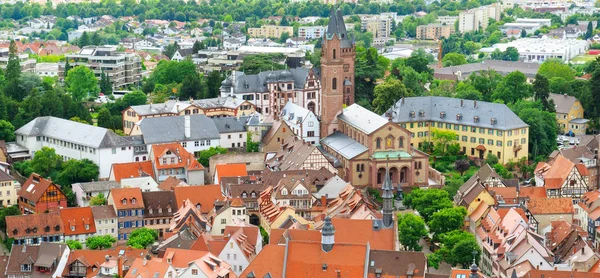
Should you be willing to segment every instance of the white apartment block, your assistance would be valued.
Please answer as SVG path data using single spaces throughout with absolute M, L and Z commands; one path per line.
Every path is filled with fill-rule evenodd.
M 490 53 L 497 49 L 504 51 L 509 47 L 515 47 L 518 51 L 521 58 L 525 60 L 525 62 L 536 62 L 541 63 L 550 58 L 557 58 L 566 62 L 578 55 L 585 53 L 589 47 L 589 42 L 584 40 L 570 39 L 552 39 L 545 37 L 539 38 L 522 38 L 506 43 L 500 43 L 484 49 L 481 52 Z
M 315 39 L 320 38 L 325 34 L 326 28 L 327 27 L 321 26 L 307 26 L 305 27 L 299 27 L 298 32 L 298 37 L 308 39 Z
M 466 32 L 477 31 L 481 29 L 485 29 L 489 24 L 489 19 L 491 18 L 497 21 L 500 20 L 500 16 L 502 11 L 502 7 L 497 3 L 495 3 L 490 5 L 477 8 L 461 12 L 460 11 L 459 18 L 459 26 L 458 30 L 462 33 Z
M 372 33 L 375 39 L 380 38 L 386 38 L 390 36 L 392 19 L 388 16 L 374 15 L 360 15 L 361 21 L 361 30 Z

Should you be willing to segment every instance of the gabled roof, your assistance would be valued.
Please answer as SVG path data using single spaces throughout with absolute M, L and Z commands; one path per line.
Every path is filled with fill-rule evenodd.
M 161 169 L 184 168 L 189 171 L 192 170 L 204 170 L 204 167 L 195 159 L 194 155 L 188 152 L 184 147 L 177 143 L 170 143 L 166 144 L 158 144 L 152 145 L 152 151 L 154 163 L 154 167 L 158 170 Z M 161 157 L 167 154 L 173 154 L 177 156 L 175 163 L 171 163 L 167 160 L 167 164 L 162 164 Z
M 351 138 L 342 132 L 337 131 L 330 135 L 325 138 L 321 139 L 321 143 L 326 146 L 330 148 L 334 151 L 338 153 L 347 159 L 351 159 L 369 150 L 368 148 L 355 140 Z
M 283 268 L 284 262 L 285 246 L 279 245 L 269 244 L 264 247 L 259 254 L 242 273 L 239 277 L 247 277 L 251 272 L 256 278 L 271 277 L 283 277 Z
M 76 208 L 64 208 L 59 211 L 61 217 L 63 222 L 64 232 L 65 236 L 85 234 L 95 234 L 96 232 L 95 220 L 93 214 L 92 207 L 78 207 Z
M 551 93 L 549 96 L 552 100 L 554 103 L 556 111 L 556 113 L 567 114 L 570 112 L 573 107 L 573 106 L 577 100 L 577 98 L 570 96 L 566 94 L 557 94 Z
M 324 253 L 320 242 L 294 242 L 289 242 L 286 265 L 286 274 L 291 276 L 291 274 L 299 274 L 305 277 L 334 277 L 338 271 L 348 277 L 363 277 L 367 253 L 367 248 L 365 244 L 352 244 L 336 243 L 331 251 Z M 323 270 L 323 265 L 327 265 L 326 270 Z M 260 259 L 260 254 L 255 260 Z M 252 263 L 248 268 L 252 267 Z
M 120 188 L 120 184 L 118 182 L 114 181 L 94 181 L 92 182 L 76 183 L 71 186 L 79 186 L 85 193 L 110 191 L 110 189 L 115 188 Z
M 574 214 L 574 209 L 572 201 L 572 198 L 532 198 L 527 202 L 527 207 L 531 213 L 535 215 L 540 214 Z
M 144 141 L 147 144 L 168 143 L 175 142 L 192 141 L 216 139 L 220 138 L 218 130 L 212 120 L 203 114 L 197 114 L 194 115 L 144 118 L 140 123 L 140 128 L 143 135 Z M 190 137 L 185 136 L 185 117 L 190 117 Z
M 426 275 L 425 271 L 427 267 L 427 260 L 424 253 L 420 252 L 399 251 L 389 250 L 377 250 L 377 248 L 373 248 L 370 252 L 369 259 L 370 262 L 368 267 L 369 277 L 377 277 L 377 273 L 381 273 L 381 277 L 419 277 L 423 277 Z
M 146 260 L 148 259 L 137 258 L 133 263 L 124 278 L 149 278 L 166 277 L 169 270 L 172 269 L 171 265 L 165 261 L 154 259 Z
M 290 136 L 283 141 L 280 149 L 274 153 L 268 153 L 273 156 L 264 163 L 271 169 L 279 171 L 292 170 L 300 170 L 305 168 L 305 163 L 312 153 L 316 150 L 322 155 L 321 151 L 316 146 L 294 136 Z
M 216 165 L 215 168 L 215 174 L 219 176 L 219 182 L 221 178 L 226 177 L 239 177 L 248 176 L 248 174 L 246 168 L 246 164 L 240 163 L 234 164 L 236 163 L 232 164 L 224 164 Z
M 212 118 L 215 125 L 220 134 L 234 133 L 245 132 L 246 130 L 246 125 L 247 117 L 220 117 L 218 118 Z
M 144 208 L 143 196 L 140 188 L 119 188 L 117 189 L 112 189 L 109 196 L 113 201 L 114 207 L 118 210 L 125 209 L 140 208 Z
M 94 219 L 98 220 L 107 219 L 113 219 L 117 217 L 115 213 L 114 208 L 112 205 L 105 205 L 101 206 L 91 206 L 92 214 L 94 218 Z
M 575 165 L 570 161 L 561 155 L 558 155 L 554 160 L 545 175 L 543 175 L 545 187 L 549 189 L 556 189 L 560 188 L 568 177 L 569 174 L 572 170 Z
M 388 123 L 387 119 L 370 111 L 363 107 L 357 104 L 352 104 L 352 105 L 343 109 L 342 113 L 338 115 L 338 119 L 339 119 L 368 135 L 375 131 L 383 126 Z
M 64 194 L 58 185 L 54 184 L 50 180 L 43 178 L 39 175 L 35 173 L 32 173 L 22 186 L 17 195 L 26 199 L 33 202 L 37 202 L 51 186 L 55 186 L 58 190 L 58 195 L 65 199 Z
M 312 116 L 313 118 L 315 117 L 313 112 L 309 110 L 290 101 L 286 103 L 286 104 L 281 111 L 280 116 L 284 121 L 299 124 L 303 123 L 306 119 Z
M 187 184 L 183 181 L 178 179 L 173 176 L 169 176 L 169 177 L 160 183 L 158 186 L 159 189 L 165 191 L 172 191 L 175 187 L 180 186 L 187 186 Z
M 177 206 L 174 191 L 155 191 L 153 192 L 142 192 L 142 194 L 144 205 L 144 216 L 148 218 L 161 217 L 172 217 L 177 210 Z M 149 211 L 152 210 L 152 212 Z
M 206 251 L 188 250 L 183 249 L 171 248 L 167 248 L 162 259 L 166 261 L 171 260 L 170 264 L 177 269 L 184 269 L 188 267 L 190 262 L 200 258 L 204 256 L 210 252 Z
M 148 161 L 139 162 L 119 163 L 112 164 L 112 168 L 111 172 L 115 175 L 114 176 L 116 182 L 120 183 L 121 179 L 125 179 L 134 177 L 149 176 L 155 178 L 152 163 L 149 159 Z
M 7 216 L 6 219 L 7 235 L 12 238 L 17 238 L 38 236 L 61 235 L 64 233 L 63 221 L 59 213 L 48 213 L 46 214 L 32 214 L 13 216 Z
M 204 185 L 200 186 L 175 187 L 174 191 L 178 207 L 181 207 L 186 199 L 190 199 L 191 203 L 195 205 L 200 204 L 202 213 L 205 214 L 209 213 L 214 207 L 214 203 L 217 201 L 224 201 L 225 199 L 221 191 L 220 185 Z
M 290 136 L 294 134 L 293 131 L 285 121 L 278 120 L 273 122 L 273 124 L 264 136 L 263 135 L 262 142 L 264 144 L 269 144 L 274 138 L 274 137 L 278 130 L 286 128 L 285 129 L 286 132 L 289 132 Z

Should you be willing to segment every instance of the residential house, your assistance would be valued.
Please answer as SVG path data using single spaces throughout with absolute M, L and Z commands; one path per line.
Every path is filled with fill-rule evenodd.
M 180 186 L 189 186 L 189 184 L 188 184 L 183 181 L 178 179 L 173 176 L 170 176 L 158 185 L 158 188 L 163 191 L 173 191 L 175 187 Z
M 179 49 L 176 51 L 175 52 L 171 58 L 171 60 L 176 61 L 182 61 L 189 57 L 193 57 L 191 56 L 195 54 L 192 48 L 181 48 L 183 49 Z
M 201 206 L 192 202 L 188 199 L 185 199 L 177 211 L 173 214 L 173 218 L 170 223 L 168 230 L 172 234 L 180 236 L 184 234 L 184 232 L 190 235 L 190 238 L 194 238 L 194 240 L 201 236 L 206 231 L 211 231 L 211 224 L 204 216 L 201 211 Z M 176 238 L 169 238 L 164 241 L 168 244 L 170 240 L 174 240 Z
M 247 141 L 247 136 L 246 125 L 247 117 L 219 117 L 212 119 L 220 135 L 220 146 L 224 148 L 231 149 L 237 148 L 238 149 L 245 149 Z
M 190 153 L 197 157 L 200 151 L 208 149 L 211 147 L 220 146 L 220 137 L 219 132 L 212 120 L 206 116 L 198 114 L 194 115 L 167 117 L 143 118 L 140 124 L 140 129 L 143 135 L 144 141 L 150 149 L 152 145 L 161 144 L 170 144 L 175 143 L 180 144 Z
M 282 207 L 286 207 L 288 206 L 294 208 L 296 214 L 306 219 L 311 219 L 311 210 L 313 201 L 311 193 L 316 192 L 316 186 L 309 181 L 305 180 L 301 177 L 299 178 L 293 176 L 289 178 L 282 178 L 274 187 L 269 186 L 264 190 L 265 194 L 270 194 L 276 204 Z M 265 192 L 269 190 L 270 192 Z
M 122 179 L 125 179 L 141 177 L 150 177 L 155 178 L 151 159 L 147 159 L 145 155 L 143 162 L 116 163 L 112 165 L 110 173 L 109 180 L 114 181 L 120 184 Z
M 320 138 L 320 128 L 319 121 L 313 112 L 292 102 L 287 102 L 277 117 L 278 118 L 286 122 L 290 128 L 292 128 L 293 132 L 303 140 L 310 144 L 319 144 Z
M 226 240 L 224 247 L 218 256 L 221 259 L 231 265 L 233 272 L 237 275 L 241 274 L 242 272 L 259 253 L 262 249 L 262 237 L 260 233 L 259 227 L 246 225 L 244 226 L 226 226 L 224 234 Z
M 588 272 L 590 269 L 599 259 L 598 255 L 589 247 L 585 241 L 586 232 L 579 227 L 566 220 L 551 221 L 551 230 L 546 235 L 547 240 L 546 244 L 552 252 L 554 256 L 555 263 L 567 264 L 574 270 L 585 272 Z
M 59 213 L 55 212 L 44 214 L 31 214 L 15 216 L 6 216 L 6 225 L 7 237 L 14 239 L 13 244 L 16 245 L 21 245 L 25 244 L 30 245 L 38 245 L 43 242 L 64 242 L 64 228 L 62 219 Z
M 572 96 L 551 93 L 550 98 L 553 102 L 555 106 L 557 121 L 561 129 L 561 133 L 565 134 L 580 135 L 585 135 L 587 128 L 588 120 L 584 118 L 584 110 L 580 101 Z
M 241 177 L 248 176 L 248 174 L 246 168 L 246 164 L 241 164 L 235 163 L 237 164 L 226 164 L 216 165 L 215 167 L 213 184 L 219 184 L 221 183 L 221 179 L 227 177 Z
M 78 241 L 85 246 L 85 242 L 88 237 L 96 235 L 97 231 L 96 228 L 95 221 L 91 207 L 80 207 L 78 208 L 65 208 L 60 210 L 60 215 L 62 219 L 63 223 L 64 231 L 64 237 L 65 241 L 70 240 Z
M 204 167 L 196 160 L 194 156 L 185 149 L 185 147 L 177 143 L 170 143 L 168 144 L 158 144 L 152 145 L 151 151 L 151 155 L 156 177 L 159 182 L 164 181 L 167 177 L 172 176 L 185 181 L 189 184 L 193 184 L 200 185 L 204 184 Z
M 320 140 L 324 150 L 333 156 L 339 163 L 337 165 L 339 176 L 353 185 L 361 188 L 371 185 L 375 187 L 382 186 L 386 169 L 389 166 L 393 184 L 402 184 L 410 186 L 429 186 L 429 164 L 428 155 L 412 146 L 412 133 L 399 125 L 356 104 L 353 104 L 342 111 L 337 117 L 338 124 L 337 131 Z
M 159 184 L 155 181 L 153 177 L 148 176 L 145 176 L 141 177 L 137 177 L 133 178 L 121 179 L 121 187 L 130 187 L 139 188 L 143 191 L 141 192 L 146 192 L 159 191 Z
M 314 223 L 309 221 L 298 215 L 293 207 L 286 206 L 282 206 L 275 202 L 272 196 L 274 191 L 272 186 L 268 186 L 261 192 L 258 200 L 260 217 L 260 226 L 264 228 L 269 234 L 272 229 L 281 228 L 285 221 L 291 221 L 296 222 L 302 225 L 314 225 Z
M 513 160 L 517 160 L 528 155 L 528 125 L 524 122 L 504 104 L 466 100 L 444 97 L 426 96 L 424 97 L 409 97 L 398 100 L 385 114 L 393 122 L 398 124 L 414 135 L 410 142 L 416 146 L 421 147 L 424 142 L 431 142 L 435 129 L 453 130 L 458 136 L 458 142 L 463 153 L 471 157 L 483 159 L 490 153 L 496 155 L 502 164 Z
M 295 135 L 295 134 L 288 124 L 284 121 L 278 120 L 280 121 L 274 121 L 272 126 L 262 138 L 262 151 L 266 153 L 278 151 L 281 147 L 281 145 L 285 139 Z
M 134 146 L 141 145 L 135 138 L 119 136 L 110 130 L 104 128 L 63 119 L 48 116 L 46 117 L 38 117 L 15 131 L 17 145 L 26 148 L 32 157 L 43 147 L 49 147 L 55 149 L 56 153 L 62 157 L 64 161 L 72 159 L 89 159 L 99 166 L 99 178 L 108 178 L 110 174 L 110 170 L 113 163 L 133 162 L 134 152 Z
M 549 198 L 554 198 L 567 197 L 572 198 L 576 203 L 588 190 L 589 172 L 584 164 L 579 163 L 575 164 L 564 157 L 558 154 L 554 159 L 547 162 L 539 162 L 534 171 L 536 186 L 541 186 L 545 187 Z
M 118 224 L 118 241 L 127 240 L 129 234 L 136 228 L 143 227 L 144 225 L 143 217 L 144 213 L 144 205 L 142 191 L 138 188 L 120 188 L 116 189 L 112 189 L 108 198 L 108 205 L 114 206 L 114 211 L 118 218 L 117 220 Z
M 189 262 L 188 266 L 185 270 L 181 271 L 180 277 L 193 277 L 200 274 L 204 277 L 236 277 L 232 270 L 232 266 L 226 262 L 211 253 L 207 253 L 202 257 L 197 259 Z
M 86 207 L 90 206 L 90 199 L 101 194 L 105 199 L 109 194 L 109 193 L 112 188 L 120 188 L 120 186 L 117 182 L 113 181 L 93 181 L 95 182 L 77 183 L 72 184 L 72 190 L 75 195 L 78 207 Z
M 333 173 L 337 173 L 338 171 L 332 164 L 328 158 L 331 158 L 331 156 L 315 145 L 301 139 L 295 136 L 291 136 L 282 141 L 281 146 L 276 152 L 267 153 L 265 157 L 265 164 L 267 168 L 273 171 L 302 170 L 316 170 L 324 168 Z
M 241 178 L 233 178 L 234 182 L 229 182 L 230 178 L 223 178 L 222 186 L 227 193 L 228 196 L 234 198 L 240 198 L 244 203 L 246 207 L 249 218 L 249 223 L 253 225 L 260 225 L 260 218 L 258 210 L 258 204 L 257 199 L 264 186 L 262 182 L 258 182 L 257 180 L 252 181 L 247 177 L 243 177 Z
M 4 272 L 4 277 L 15 278 L 40 277 L 61 277 L 70 254 L 70 248 L 65 244 L 44 242 L 39 245 L 14 245 L 10 254 L 10 258 Z
M 21 212 L 23 214 L 44 213 L 48 211 L 54 211 L 67 207 L 67 200 L 66 196 L 61 189 L 59 185 L 55 184 L 51 181 L 46 179 L 33 172 L 25 182 L 17 194 L 18 198 L 18 205 Z
M 165 233 L 169 228 L 174 214 L 177 209 L 175 195 L 173 191 L 157 191 L 155 192 L 142 192 L 142 195 L 144 203 L 144 226 L 151 229 L 157 230 L 159 238 L 163 238 Z
M 259 173 L 265 170 L 264 160 L 265 154 L 261 152 L 254 152 L 250 153 L 244 152 L 230 152 L 223 154 L 217 154 L 209 158 L 209 173 L 211 177 L 214 177 L 215 169 L 217 165 L 230 164 L 246 164 L 246 171 L 250 173 Z
M 120 277 L 124 277 L 123 273 L 129 269 L 134 262 L 136 258 L 143 258 L 146 254 L 146 250 L 136 249 L 129 247 L 116 247 L 118 248 L 103 250 L 72 250 L 64 271 L 62 277 L 113 277 L 116 275 Z
M 246 207 L 243 201 L 239 198 L 232 198 L 234 199 L 227 200 L 223 206 L 219 209 L 215 211 L 212 223 L 211 235 L 224 235 L 225 229 L 227 225 L 241 225 L 249 222 L 249 217 L 246 211 Z
M 109 205 L 105 205 L 101 206 L 91 206 L 92 214 L 95 221 L 96 231 L 96 235 L 102 236 L 103 235 L 109 235 L 115 238 L 119 237 L 118 236 L 118 220 L 113 206 Z
M 581 145 L 575 145 L 571 147 L 565 148 L 561 148 L 558 150 L 552 152 L 549 156 L 550 159 L 554 159 L 557 155 L 561 155 L 575 164 L 583 164 L 587 169 L 589 173 L 588 189 L 593 190 L 598 188 L 599 181 L 598 180 L 599 170 L 599 166 L 597 160 L 596 148 L 591 148 L 587 146 L 579 144 Z
M 596 249 L 600 246 L 600 242 L 598 242 L 597 234 L 597 230 L 600 230 L 600 193 L 597 189 L 586 193 L 583 195 L 580 201 L 575 207 L 576 214 L 575 217 L 576 219 L 575 223 L 582 227 L 588 234 L 588 239 Z
M 259 28 L 248 28 L 248 35 L 253 38 L 280 38 L 283 33 L 288 33 L 288 35 L 292 35 L 293 33 L 293 27 L 289 26 L 266 25 L 264 25 Z
M 20 190 L 21 186 L 19 182 L 13 177 L 3 170 L 0 169 L 0 207 L 6 207 L 14 205 L 18 203 L 18 194 L 17 194 Z
M 222 202 L 226 200 L 219 185 L 206 185 L 202 186 L 197 186 L 175 187 L 174 191 L 178 207 L 181 208 L 187 200 L 194 206 L 204 215 L 208 215 L 212 211 L 213 211 L 217 202 Z
M 137 258 L 133 263 L 124 278 L 154 277 L 157 278 L 169 278 L 176 277 L 177 273 L 173 267 L 167 262 L 162 260 L 156 259 L 151 259 L 149 255 L 147 258 Z
M 574 208 L 572 198 L 530 198 L 526 205 L 528 209 L 538 221 L 538 230 L 541 234 L 545 234 L 551 226 L 551 221 L 563 220 L 572 223 L 574 218 Z

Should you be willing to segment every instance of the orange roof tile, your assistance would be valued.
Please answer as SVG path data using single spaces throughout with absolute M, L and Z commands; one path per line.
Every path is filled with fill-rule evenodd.
M 95 221 L 93 215 L 91 207 L 77 207 L 75 208 L 64 208 L 59 211 L 61 217 L 63 222 L 65 236 L 73 235 L 86 234 L 91 234 L 96 233 Z
M 140 188 L 115 188 L 110 191 L 110 196 L 116 209 L 120 210 L 121 209 L 144 208 L 142 193 Z
M 270 273 L 271 277 L 283 277 L 283 262 L 285 250 L 285 246 L 281 245 L 277 245 L 269 244 L 264 247 L 258 255 L 242 273 L 239 277 L 246 277 L 250 272 L 254 273 L 255 277 L 264 277 L 268 273 Z M 305 277 L 310 277 L 308 276 L 302 276 Z
M 563 183 L 567 178 L 572 169 L 575 165 L 572 162 L 561 155 L 558 155 L 555 159 L 550 168 L 545 175 L 544 178 L 545 187 L 552 189 L 560 188 Z
M 168 144 L 157 144 L 152 146 L 152 150 L 155 168 L 158 169 L 185 168 L 188 170 L 204 170 L 204 167 L 196 160 L 194 156 L 187 151 L 184 147 L 177 143 L 170 143 Z M 168 153 L 175 154 L 178 156 L 175 163 L 169 163 L 169 161 L 164 165 L 160 159 L 161 157 Z
M 136 258 L 129 270 L 125 276 L 125 278 L 144 278 L 165 277 L 169 269 L 172 269 L 170 265 L 165 261 L 154 259 L 148 260 L 140 258 Z
M 168 261 L 170 258 L 171 262 L 170 261 L 171 265 L 175 268 L 181 269 L 182 268 L 187 268 L 189 263 L 202 257 L 209 253 L 208 251 L 204 251 L 190 250 L 171 248 L 167 248 L 164 254 L 163 259 Z
M 288 246 L 287 263 L 286 274 L 298 277 L 334 277 L 339 270 L 340 277 L 362 277 L 364 274 L 364 267 L 366 255 L 366 245 L 362 244 L 352 244 L 336 243 L 331 251 L 327 252 L 322 251 L 321 242 L 290 242 Z M 327 270 L 322 270 L 323 264 L 327 264 Z M 254 259 L 257 260 L 260 256 Z
M 47 190 L 53 186 L 58 189 L 58 196 L 62 199 L 66 199 L 66 198 L 59 185 L 54 184 L 51 180 L 46 179 L 42 177 L 36 173 L 32 173 L 28 179 L 24 182 L 17 194 L 18 196 L 37 203 Z
M 582 176 L 588 176 L 590 175 L 589 171 L 584 164 L 580 163 L 579 163 L 575 165 L 577 169 Z
M 574 214 L 574 209 L 573 204 L 571 198 L 531 198 L 528 203 L 527 207 L 531 212 L 533 214 Z
M 575 271 L 571 271 L 549 270 L 543 270 L 531 269 L 522 277 L 531 278 L 541 278 L 545 277 L 552 278 L 600 278 L 600 273 L 581 272 Z
M 181 207 L 184 201 L 188 199 L 194 204 L 201 204 L 201 212 L 205 214 L 211 211 L 214 207 L 214 201 L 224 201 L 225 199 L 221 191 L 220 185 L 203 185 L 201 186 L 197 186 L 175 187 L 174 190 L 177 203 L 178 207 Z
M 142 162 L 118 163 L 112 164 L 112 172 L 114 176 L 115 181 L 120 183 L 121 179 L 133 178 L 137 177 L 146 176 L 150 176 L 155 179 L 154 174 L 152 163 L 151 161 L 146 161 Z
M 248 174 L 246 168 L 246 164 L 241 163 L 239 164 L 224 164 L 216 165 L 215 168 L 215 175 L 218 175 L 219 179 L 219 183 L 221 178 L 226 177 L 237 177 L 248 176 Z
M 537 187 L 534 186 L 530 187 L 521 187 L 520 190 L 519 195 L 520 197 L 539 198 L 545 198 L 547 197 L 547 193 L 545 188 L 543 187 Z
M 487 189 L 489 192 L 493 197 L 498 198 L 495 196 L 501 196 L 503 201 L 507 204 L 513 204 L 517 203 L 517 188 L 515 187 L 495 187 Z

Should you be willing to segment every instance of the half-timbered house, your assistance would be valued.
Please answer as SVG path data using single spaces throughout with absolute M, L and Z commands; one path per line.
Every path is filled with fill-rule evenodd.
M 583 163 L 575 164 L 561 155 L 559 155 L 549 162 L 542 162 L 538 164 L 534 172 L 536 182 L 536 186 L 541 186 L 545 187 L 548 198 L 572 198 L 574 204 L 578 203 L 580 199 L 588 190 L 589 172 Z
M 60 187 L 49 180 L 43 178 L 34 172 L 23 185 L 17 194 L 18 196 L 18 205 L 22 214 L 45 213 L 45 212 L 58 210 L 58 209 L 67 207 L 67 200 L 66 196 L 62 191 Z

